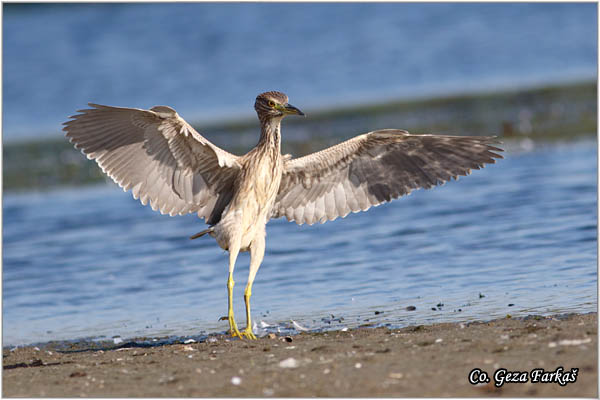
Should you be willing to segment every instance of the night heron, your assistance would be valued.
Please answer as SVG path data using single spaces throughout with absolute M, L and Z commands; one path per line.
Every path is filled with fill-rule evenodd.
M 168 215 L 195 213 L 208 224 L 209 228 L 191 237 L 196 238 L 206 234 L 214 237 L 221 248 L 229 251 L 228 302 L 228 320 L 231 335 L 255 339 L 251 322 L 250 301 L 253 281 L 263 259 L 265 248 L 265 227 L 270 218 L 284 217 L 299 224 L 324 222 L 375 206 L 407 194 L 418 188 L 430 188 L 477 169 L 502 157 L 494 152 L 503 150 L 493 145 L 500 143 L 493 137 L 414 135 L 403 130 L 387 129 L 366 133 L 321 151 L 299 158 L 281 154 L 281 120 L 288 115 L 304 115 L 299 109 L 289 104 L 287 95 L 272 90 L 256 97 L 255 107 L 261 126 L 261 135 L 257 145 L 245 155 L 237 156 L 225 151 L 208 141 L 170 107 L 156 106 L 148 110 L 88 104 L 93 108 L 82 110 L 65 124 L 64 130 L 71 142 L 125 190 L 131 190 L 135 198 Z M 233 308 L 234 267 L 239 251 L 251 251 L 248 281 L 244 293 L 247 323 L 246 329 L 241 333 L 235 322 Z

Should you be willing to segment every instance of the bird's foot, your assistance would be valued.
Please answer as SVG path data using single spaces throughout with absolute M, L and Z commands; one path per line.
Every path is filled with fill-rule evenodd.
M 256 340 L 257 340 L 257 338 L 254 334 L 250 326 L 248 326 L 242 333 L 241 331 L 241 335 L 245 336 L 247 339 Z
M 242 338 L 244 334 L 240 332 L 235 321 L 233 313 L 231 313 L 226 317 L 222 317 L 218 319 L 221 320 L 227 320 L 229 321 L 230 331 L 229 331 L 231 336 L 234 337 L 238 337 Z

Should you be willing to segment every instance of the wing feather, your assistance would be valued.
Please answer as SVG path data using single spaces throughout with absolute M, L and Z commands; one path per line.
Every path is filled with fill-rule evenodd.
M 503 156 L 496 153 L 504 150 L 494 145 L 500 143 L 493 137 L 426 135 L 413 135 L 401 130 L 380 130 L 361 135 L 324 150 L 296 159 L 286 159 L 281 184 L 272 214 L 274 218 L 284 216 L 291 221 L 311 224 L 317 221 L 323 222 L 345 216 L 351 212 L 365 211 L 369 208 L 405 195 L 418 188 L 428 189 L 468 174 L 474 169 L 479 169 Z
M 157 106 L 147 110 L 90 104 L 91 108 L 82 110 L 63 125 L 68 139 L 90 159 L 95 160 L 103 171 L 125 190 L 132 190 L 133 197 L 140 200 L 145 205 L 149 203 L 152 209 L 172 215 L 197 212 L 199 217 L 209 220 L 218 196 L 231 189 L 234 180 L 240 168 L 238 157 L 223 150 L 211 143 L 196 131 L 170 107 Z

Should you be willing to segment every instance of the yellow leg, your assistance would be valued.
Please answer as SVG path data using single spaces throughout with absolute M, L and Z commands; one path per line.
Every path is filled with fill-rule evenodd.
M 264 256 L 265 242 L 265 234 L 264 231 L 258 233 L 252 243 L 250 251 L 251 252 L 251 256 L 248 281 L 244 294 L 244 298 L 246 307 L 246 311 L 247 325 L 245 329 L 242 333 L 247 339 L 257 339 L 252 330 L 251 314 L 250 305 L 250 300 L 252 292 L 252 285 L 256 275 Z
M 234 316 L 233 305 L 233 288 L 235 283 L 233 279 L 233 275 L 234 274 L 230 273 L 227 283 L 228 293 L 228 319 L 230 327 L 230 334 L 234 337 L 236 336 L 241 338 L 242 336 L 236 324 Z
M 249 339 L 253 339 L 255 340 L 257 339 L 252 330 L 251 315 L 250 306 L 251 288 L 251 284 L 249 284 L 246 288 L 245 290 L 244 297 L 246 308 L 246 312 L 247 324 L 246 329 L 242 332 L 242 336 L 243 335 Z

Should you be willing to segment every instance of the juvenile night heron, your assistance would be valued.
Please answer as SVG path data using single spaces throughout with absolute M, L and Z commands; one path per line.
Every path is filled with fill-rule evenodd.
M 494 152 L 503 150 L 493 145 L 499 143 L 494 137 L 413 135 L 403 130 L 387 129 L 366 133 L 321 151 L 295 159 L 280 152 L 282 119 L 288 115 L 304 115 L 299 109 L 289 104 L 287 95 L 272 90 L 256 97 L 255 107 L 261 126 L 261 135 L 257 145 L 244 156 L 236 156 L 221 149 L 208 141 L 170 107 L 156 106 L 148 110 L 90 104 L 91 109 L 82 110 L 65 124 L 66 137 L 89 158 L 96 161 L 103 171 L 125 190 L 131 190 L 135 198 L 168 215 L 195 213 L 208 224 L 209 228 L 193 236 L 197 238 L 207 233 L 215 238 L 220 247 L 229 251 L 228 304 L 228 320 L 231 335 L 256 339 L 252 330 L 250 304 L 252 285 L 263 258 L 265 249 L 265 226 L 270 219 L 284 216 L 298 224 L 324 222 L 375 206 L 407 194 L 418 188 L 430 188 L 479 168 L 502 157 Z M 241 333 L 235 322 L 233 308 L 234 267 L 239 251 L 250 251 L 251 255 L 248 281 L 244 294 L 247 323 L 246 329 Z

